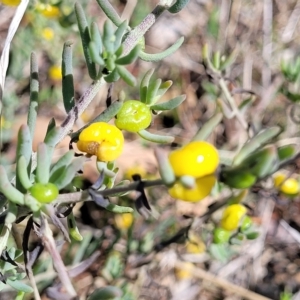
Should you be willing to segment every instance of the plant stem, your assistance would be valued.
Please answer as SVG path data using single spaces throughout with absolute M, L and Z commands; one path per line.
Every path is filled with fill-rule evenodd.
M 238 109 L 234 100 L 228 89 L 228 88 L 223 78 L 220 78 L 219 81 L 220 88 L 221 88 L 227 100 L 231 107 L 232 111 L 237 118 L 240 123 L 244 129 L 247 129 L 248 127 L 247 123 L 243 117 Z
M 74 124 L 78 117 L 87 107 L 99 91 L 102 86 L 107 82 L 102 78 L 99 80 L 95 80 L 92 84 L 88 89 L 81 97 L 75 106 L 71 109 L 63 123 L 61 125 L 62 129 L 57 143 L 61 141 L 64 137 L 70 133 Z M 124 55 L 128 54 L 135 46 L 144 35 L 151 27 L 155 23 L 157 19 L 167 8 L 158 4 L 151 13 L 147 15 L 143 21 L 134 29 L 129 33 L 123 44 L 124 49 L 123 52 Z
M 44 226 L 44 230 L 42 238 L 45 247 L 51 255 L 54 267 L 62 283 L 66 290 L 72 298 L 77 296 L 77 294 L 71 282 L 69 275 L 60 255 L 58 251 L 57 250 L 55 242 L 53 238 L 53 234 L 49 226 L 48 222 L 46 218 L 41 219 L 43 220 L 42 226 Z
M 91 201 L 92 199 L 89 194 L 87 190 L 84 191 L 65 194 L 60 194 L 57 199 L 57 200 L 53 202 L 53 204 L 74 203 L 76 203 L 82 201 Z M 116 187 L 109 189 L 96 192 L 98 193 L 105 197 L 112 196 L 120 193 L 124 193 L 130 191 L 135 191 L 139 184 L 139 182 L 134 182 L 126 186 Z M 155 179 L 157 180 L 149 181 L 143 181 L 144 187 L 151 187 L 164 185 L 164 183 L 162 179 Z

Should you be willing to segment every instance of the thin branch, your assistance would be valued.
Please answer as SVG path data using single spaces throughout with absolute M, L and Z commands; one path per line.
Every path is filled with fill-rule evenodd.
M 99 80 L 95 81 L 81 97 L 77 103 L 69 113 L 68 115 L 61 125 L 61 130 L 57 144 L 67 135 L 71 132 L 73 126 L 79 115 L 81 115 L 99 91 L 104 84 L 106 84 L 105 80 L 102 78 Z M 164 6 L 158 5 L 151 13 L 147 15 L 145 19 L 134 29 L 130 32 L 128 36 L 125 40 L 123 44 L 124 49 L 123 51 L 123 55 L 127 55 L 136 45 L 139 41 L 151 27 L 155 23 L 157 19 L 166 9 Z
M 53 203 L 54 204 L 74 203 L 82 201 L 91 201 L 92 199 L 88 191 L 86 190 L 84 191 L 65 194 L 60 194 L 57 198 Z M 138 187 L 140 183 L 138 182 L 134 182 L 126 186 L 115 187 L 111 189 L 109 189 L 102 191 L 98 191 L 96 192 L 104 197 L 112 196 L 121 193 L 125 193 L 125 192 L 137 190 Z M 143 183 L 145 188 L 147 187 L 151 187 L 164 185 L 164 182 L 160 179 L 156 179 L 158 180 L 148 181 L 144 181 Z

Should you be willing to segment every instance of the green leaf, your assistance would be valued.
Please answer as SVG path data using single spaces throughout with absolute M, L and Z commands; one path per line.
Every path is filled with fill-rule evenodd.
M 231 252 L 227 244 L 218 244 L 212 243 L 209 248 L 209 252 L 211 253 L 213 257 L 219 260 L 224 263 L 228 261 L 232 254 L 232 250 Z
M 157 79 L 150 82 L 147 89 L 147 93 L 146 104 L 150 105 L 153 104 L 156 97 L 157 92 L 160 86 L 162 81 L 161 79 Z
M 166 81 L 162 83 L 161 84 L 156 94 L 155 100 L 154 98 L 153 100 L 155 104 L 169 89 L 172 86 L 173 82 L 174 81 L 169 80 L 167 81 Z
M 222 113 L 217 113 L 213 116 L 207 121 L 204 124 L 199 130 L 195 136 L 193 137 L 192 141 L 197 141 L 206 140 L 209 136 L 214 130 L 218 124 L 222 121 L 223 116 Z
M 279 162 L 278 159 L 277 150 L 275 146 L 274 145 L 270 145 L 265 147 L 254 152 L 250 155 L 241 163 L 241 167 L 250 172 L 254 175 L 259 179 L 266 177 L 268 175 L 270 175 L 276 171 L 278 167 Z
M 42 207 L 42 203 L 39 202 L 39 201 L 29 194 L 25 194 L 24 197 L 24 202 L 27 207 L 29 207 L 29 208 L 32 212 L 36 212 L 40 211 L 41 207 Z
M 37 158 L 36 177 L 36 182 L 43 184 L 44 184 L 48 183 L 49 179 L 49 176 L 51 159 L 49 159 L 48 155 L 48 151 L 47 146 L 45 143 L 41 143 L 38 145 L 37 152 Z
M 95 63 L 101 66 L 104 66 L 105 64 L 105 63 L 103 59 L 100 55 L 99 53 L 99 49 L 97 48 L 96 43 L 92 41 L 91 43 L 90 41 L 89 48 L 91 58 L 93 61 Z
M 120 24 L 120 26 L 118 26 L 117 31 L 116 29 L 114 36 L 115 34 L 114 50 L 117 51 L 117 48 L 118 50 L 121 44 L 122 40 L 122 39 L 125 33 L 128 26 L 128 23 L 126 19 L 125 21 Z
M 221 60 L 221 56 L 219 51 L 217 51 L 213 53 L 212 64 L 213 64 L 215 68 L 219 70 L 220 68 Z
M 171 46 L 165 50 L 159 53 L 153 54 L 149 54 L 142 51 L 140 51 L 139 55 L 140 59 L 141 59 L 148 62 L 157 62 L 171 55 L 180 48 L 184 40 L 184 37 L 181 37 Z
M 295 157 L 298 153 L 298 146 L 295 144 L 289 144 L 291 145 L 287 145 L 279 147 L 277 149 L 278 158 L 279 158 L 281 164 L 284 162 L 289 160 Z
M 0 190 L 4 195 L 7 199 L 19 205 L 24 205 L 24 195 L 18 190 L 14 187 L 12 185 L 8 179 L 7 174 L 3 166 L 0 165 Z
M 16 300 L 23 300 L 25 296 L 25 292 L 19 291 L 15 299 Z M 1 287 L 0 289 L 1 291 Z
M 9 285 L 13 288 L 19 291 L 21 291 L 27 293 L 32 293 L 33 291 L 33 289 L 29 286 L 25 284 L 20 281 L 14 280 L 16 281 L 13 281 L 9 279 L 6 280 L 8 281 L 6 281 L 8 285 Z
M 104 77 L 105 81 L 109 83 L 114 82 L 118 80 L 119 80 L 120 76 L 117 69 L 114 69 L 110 74 Z
M 180 95 L 168 101 L 161 103 L 160 103 L 150 106 L 151 109 L 157 111 L 171 110 L 177 107 L 186 99 L 186 95 Z
M 89 75 L 92 79 L 96 79 L 97 77 L 96 65 L 95 64 L 92 60 L 89 51 L 89 45 L 91 41 L 91 39 L 88 25 L 84 11 L 81 5 L 77 2 L 76 1 L 75 8 L 75 12 L 77 20 L 79 30 L 82 42 L 83 50 L 88 70 L 89 74 Z
M 75 151 L 71 150 L 67 152 L 52 166 L 50 173 L 50 177 L 49 182 L 53 183 L 54 182 L 58 179 L 67 166 L 69 166 L 74 156 L 74 152 Z
M 154 151 L 155 156 L 158 163 L 158 169 L 161 177 L 164 183 L 168 186 L 172 186 L 175 182 L 176 178 L 172 167 L 167 156 L 161 149 L 157 148 L 155 148 Z
M 88 298 L 88 300 L 109 300 L 114 299 L 117 297 L 121 297 L 123 293 L 121 289 L 117 287 L 111 286 L 105 286 L 107 287 L 96 289 Z
M 168 7 L 168 11 L 173 14 L 180 12 L 189 2 L 189 0 L 177 0 L 169 9 Z
M 131 86 L 135 86 L 136 84 L 136 79 L 125 67 L 121 66 L 116 66 L 117 71 L 120 76 L 127 84 Z
M 18 212 L 18 208 L 16 204 L 12 202 L 10 202 L 8 203 L 7 214 L 5 218 L 5 225 L 12 224 L 16 221 Z
M 38 100 L 39 86 L 38 69 L 38 65 L 37 58 L 35 54 L 36 53 L 31 53 L 30 68 L 30 102 L 28 112 L 27 124 L 29 128 L 31 138 L 32 136 L 33 138 L 35 129 L 36 123 L 37 114 L 38 106 Z
M 52 127 L 51 130 L 47 131 L 47 133 L 44 140 L 44 143 L 51 148 L 54 148 L 58 142 L 58 141 L 60 137 L 61 127 L 54 127 L 50 126 Z
M 32 143 L 29 126 L 25 125 L 22 125 L 19 130 L 18 135 L 17 148 L 16 153 L 16 157 L 17 163 L 20 156 L 24 156 L 24 157 L 26 161 L 27 170 L 28 174 L 29 174 L 31 166 Z M 24 188 L 20 182 L 18 177 L 16 177 L 16 188 L 21 191 L 25 192 Z
M 201 83 L 202 88 L 206 91 L 205 92 L 215 97 L 217 97 L 219 92 L 218 87 L 217 85 L 206 80 L 203 80 Z
M 137 132 L 139 136 L 140 136 L 146 140 L 157 143 L 163 144 L 168 143 L 172 143 L 174 141 L 174 137 L 170 136 L 165 136 L 153 134 L 145 130 L 140 130 L 142 131 Z
M 147 99 L 147 95 L 149 82 L 154 72 L 154 69 L 149 69 L 145 74 L 140 84 L 140 101 L 144 103 L 146 103 Z
M 246 237 L 248 240 L 252 240 L 256 239 L 259 235 L 259 232 L 250 232 L 252 233 L 248 233 L 246 236 Z
M 249 171 L 244 169 L 241 167 L 237 167 L 233 168 L 227 168 L 221 169 L 220 175 L 219 177 L 219 181 L 222 182 L 232 188 L 243 189 L 249 188 L 255 184 L 257 180 L 257 177 Z
M 51 182 L 53 183 L 57 186 L 58 190 L 60 190 L 67 186 L 67 185 L 71 183 L 77 172 L 82 168 L 83 164 L 86 159 L 85 157 L 78 157 L 77 159 L 73 160 L 73 162 L 62 172 L 61 176 L 57 178 L 55 182 Z
M 72 43 L 67 41 L 64 45 L 62 57 L 62 90 L 64 107 L 66 111 L 66 113 L 69 113 L 72 108 L 73 108 L 75 104 L 74 99 L 74 84 L 73 79 L 72 58 L 72 46 L 71 48 Z
M 81 235 L 77 226 L 75 218 L 73 214 L 73 212 L 71 212 L 67 217 L 67 222 L 69 230 L 69 233 L 72 238 L 77 241 L 82 241 L 83 239 L 82 235 Z
M 122 22 L 121 18 L 119 16 L 113 7 L 108 0 L 97 0 L 97 2 L 105 14 L 116 26 L 120 26 Z
M 224 58 L 221 58 L 221 62 L 220 69 L 222 71 L 229 67 L 229 66 L 233 64 L 236 59 L 237 58 L 239 49 L 237 47 L 228 57 L 223 59 Z
M 103 39 L 103 43 L 106 51 L 109 53 L 113 54 L 114 52 L 114 44 L 115 38 L 114 34 L 113 25 L 111 21 L 110 20 L 106 20 L 104 24 Z
M 116 64 L 121 65 L 127 65 L 132 63 L 138 58 L 140 51 L 141 48 L 140 45 L 136 45 L 126 56 L 119 58 L 115 61 Z
M 26 160 L 24 156 L 20 156 L 20 157 L 17 163 L 17 176 L 19 181 L 25 190 L 27 190 L 31 188 L 32 187 L 32 183 L 30 180 L 27 170 L 27 164 Z
M 249 155 L 253 152 L 276 136 L 281 132 L 281 128 L 279 126 L 275 126 L 263 130 L 260 132 L 255 136 L 248 141 L 241 149 L 234 159 L 233 164 L 234 165 L 238 165 Z
M 184 175 L 179 178 L 180 183 L 186 188 L 189 189 L 193 189 L 195 186 L 196 182 L 194 177 L 188 175 Z
M 91 25 L 91 43 L 94 43 L 95 47 L 96 50 L 97 48 L 97 52 L 98 54 L 102 53 L 103 49 L 102 50 L 103 45 L 102 44 L 102 40 L 97 23 L 96 22 L 92 22 Z

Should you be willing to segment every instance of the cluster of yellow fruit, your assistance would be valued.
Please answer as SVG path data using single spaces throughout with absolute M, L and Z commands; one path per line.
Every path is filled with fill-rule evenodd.
M 196 202 L 201 200 L 208 196 L 216 182 L 216 177 L 215 173 L 219 163 L 219 157 L 218 152 L 214 146 L 204 141 L 193 141 L 179 149 L 170 153 L 169 157 L 169 161 L 177 180 L 173 186 L 169 189 L 169 193 L 172 197 L 186 201 L 192 202 Z M 195 179 L 193 186 L 186 186 L 181 179 L 186 176 Z
M 297 179 L 293 177 L 288 177 L 284 174 L 279 172 L 275 174 L 273 178 L 274 180 L 274 184 L 275 188 L 277 188 L 279 192 L 289 197 L 295 197 L 299 195 L 300 191 L 300 186 L 299 179 Z

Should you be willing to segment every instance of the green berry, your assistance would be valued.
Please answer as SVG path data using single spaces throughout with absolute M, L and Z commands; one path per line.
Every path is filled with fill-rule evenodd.
M 251 217 L 247 216 L 245 216 L 242 222 L 242 224 L 240 228 L 241 232 L 245 232 L 246 231 L 250 228 L 252 224 L 252 220 Z
M 55 185 L 51 183 L 43 184 L 39 183 L 35 183 L 30 189 L 31 195 L 37 200 L 41 203 L 49 203 L 56 199 L 59 193 L 57 188 L 56 185 Z
M 146 128 L 150 125 L 152 118 L 151 111 L 149 107 L 145 104 L 137 100 L 127 100 L 123 105 L 116 117 L 115 124 L 119 129 L 125 130 L 131 132 L 137 132 L 142 130 Z
M 227 243 L 229 241 L 231 234 L 231 232 L 219 227 L 216 227 L 213 233 L 213 242 L 216 244 L 220 244 Z

